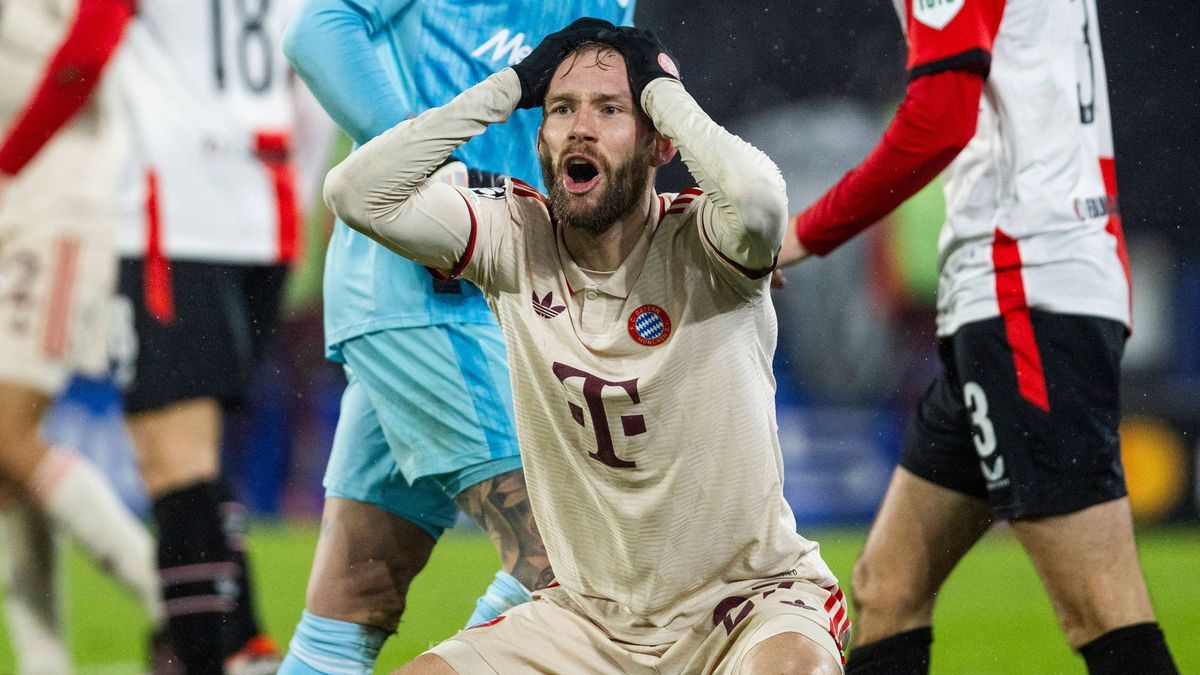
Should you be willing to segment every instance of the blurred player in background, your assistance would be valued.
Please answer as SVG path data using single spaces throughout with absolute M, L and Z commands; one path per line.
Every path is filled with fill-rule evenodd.
M 839 641 L 848 625 L 835 580 L 812 543 L 800 536 L 783 492 L 771 370 L 777 328 L 767 286 L 787 221 L 784 183 L 776 166 L 759 151 L 712 122 L 680 84 L 675 63 L 651 34 L 592 19 L 552 34 L 515 67 L 502 70 L 450 101 L 386 132 L 333 169 L 326 181 L 326 200 L 347 223 L 400 253 L 452 277 L 462 274 L 479 285 L 500 319 L 510 358 L 516 420 L 533 510 L 555 570 L 556 583 L 493 621 L 461 632 L 414 661 L 404 672 L 698 673 L 775 672 L 840 673 Z M 466 141 L 509 119 L 516 108 L 543 107 L 545 116 L 536 138 L 549 200 L 527 184 L 510 179 L 503 190 L 463 188 L 424 180 Z M 675 143 L 701 186 L 676 195 L 654 193 L 655 170 L 675 156 Z
M 410 581 L 423 568 L 441 532 L 456 522 L 459 506 L 494 538 L 503 565 L 467 623 L 487 622 L 551 581 L 552 571 L 532 517 L 513 428 L 510 384 L 501 332 L 481 292 L 467 281 L 447 279 L 396 255 L 339 222 L 328 249 L 325 272 L 325 320 L 327 357 L 344 365 L 348 381 L 325 482 L 326 496 L 321 535 L 308 587 L 306 607 L 283 669 L 285 673 L 370 672 L 381 646 L 401 618 Z M 448 101 L 458 92 L 524 57 L 546 34 L 583 15 L 597 15 L 619 23 L 632 23 L 634 0 L 578 0 L 550 3 L 468 0 L 307 0 L 291 25 L 285 47 L 294 66 L 336 121 L 360 145 L 403 120 Z M 540 172 L 532 139 L 540 118 L 534 111 L 521 111 L 511 122 L 464 145 L 433 179 L 462 186 L 493 187 L 502 173 L 535 181 Z
M 905 99 L 875 151 L 797 218 L 780 257 L 781 266 L 812 253 L 823 255 L 891 211 L 944 170 L 947 213 L 939 248 L 938 332 L 944 371 L 921 399 L 900 462 L 853 575 L 853 598 L 858 610 L 849 671 L 868 673 L 927 672 L 929 665 L 935 595 L 955 565 L 997 518 L 1007 520 L 1041 576 L 1063 630 L 1092 673 L 1170 673 L 1176 670 L 1153 613 L 1137 557 L 1119 449 L 1119 364 L 1131 320 L 1128 266 L 1118 211 L 1107 90 L 1094 0 L 957 0 L 946 2 L 897 2 L 908 42 L 909 83 Z
M 68 449 L 48 447 L 38 429 L 52 398 L 63 390 L 73 370 L 100 376 L 107 370 L 108 309 L 117 271 L 112 236 L 119 218 L 118 169 L 125 147 L 111 78 L 100 78 L 123 36 L 133 10 L 128 0 L 38 0 L 0 5 L 0 494 L 5 535 L 4 605 L 20 673 L 58 674 L 71 671 L 57 586 L 56 530 L 68 532 L 99 565 L 136 591 L 154 624 L 163 618 L 151 536 L 121 502 L 103 475 L 88 459 Z
M 164 0 L 143 0 L 129 38 L 129 88 L 142 162 L 138 173 L 144 189 L 144 216 L 121 232 L 120 288 L 134 335 L 132 352 L 117 377 L 124 380 L 126 412 L 159 529 L 159 563 L 171 636 L 189 673 L 268 673 L 278 666 L 278 655 L 256 620 L 244 542 L 245 514 L 220 476 L 220 446 L 224 410 L 240 402 L 254 367 L 273 333 L 285 275 L 298 249 L 303 199 L 290 156 L 295 117 L 292 75 L 279 46 L 292 4 L 267 0 L 217 0 L 181 3 Z

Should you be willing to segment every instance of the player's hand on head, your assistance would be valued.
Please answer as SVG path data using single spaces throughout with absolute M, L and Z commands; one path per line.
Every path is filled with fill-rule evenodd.
M 653 80 L 664 77 L 680 80 L 678 63 L 667 47 L 651 31 L 630 27 L 614 27 L 600 33 L 596 40 L 614 46 L 624 57 L 633 96 L 635 100 L 640 102 L 643 89 Z
M 548 84 L 559 64 L 568 54 L 585 42 L 595 41 L 600 33 L 615 28 L 613 24 L 604 20 L 592 18 L 580 18 L 566 27 L 545 37 L 533 51 L 520 62 L 513 67 L 521 83 L 521 97 L 517 108 L 534 108 L 542 106 Z

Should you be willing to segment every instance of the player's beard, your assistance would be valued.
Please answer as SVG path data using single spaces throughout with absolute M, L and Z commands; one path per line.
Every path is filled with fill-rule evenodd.
M 604 177 L 604 184 L 596 206 L 589 207 L 582 203 L 583 198 L 569 193 L 563 184 L 563 169 L 560 161 L 556 163 L 544 146 L 539 152 L 543 179 L 548 188 L 549 199 L 555 219 L 565 227 L 578 228 L 593 234 L 602 234 L 612 227 L 619 219 L 635 207 L 646 188 L 649 176 L 652 144 L 638 144 L 630 155 L 614 169 L 606 159 L 587 153 L 581 153 L 597 164 Z M 578 147 L 567 146 L 559 156 L 581 151 Z

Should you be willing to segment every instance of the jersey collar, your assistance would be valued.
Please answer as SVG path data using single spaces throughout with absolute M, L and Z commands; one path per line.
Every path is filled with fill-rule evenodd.
M 662 200 L 656 196 L 651 202 L 651 208 L 643 233 L 627 257 L 608 279 L 598 284 L 591 279 L 574 261 L 567 250 L 562 227 L 555 227 L 556 240 L 560 262 L 569 290 L 573 294 L 590 289 L 595 290 L 610 296 L 623 299 L 627 298 L 642 269 L 648 255 L 650 245 L 661 219 Z

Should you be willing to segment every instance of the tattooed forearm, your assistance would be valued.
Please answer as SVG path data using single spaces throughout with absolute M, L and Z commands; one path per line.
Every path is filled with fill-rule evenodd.
M 554 576 L 531 510 L 523 472 L 519 469 L 482 481 L 465 489 L 456 499 L 459 507 L 486 530 L 494 541 L 501 555 L 504 569 L 530 590 L 542 589 L 552 581 Z

